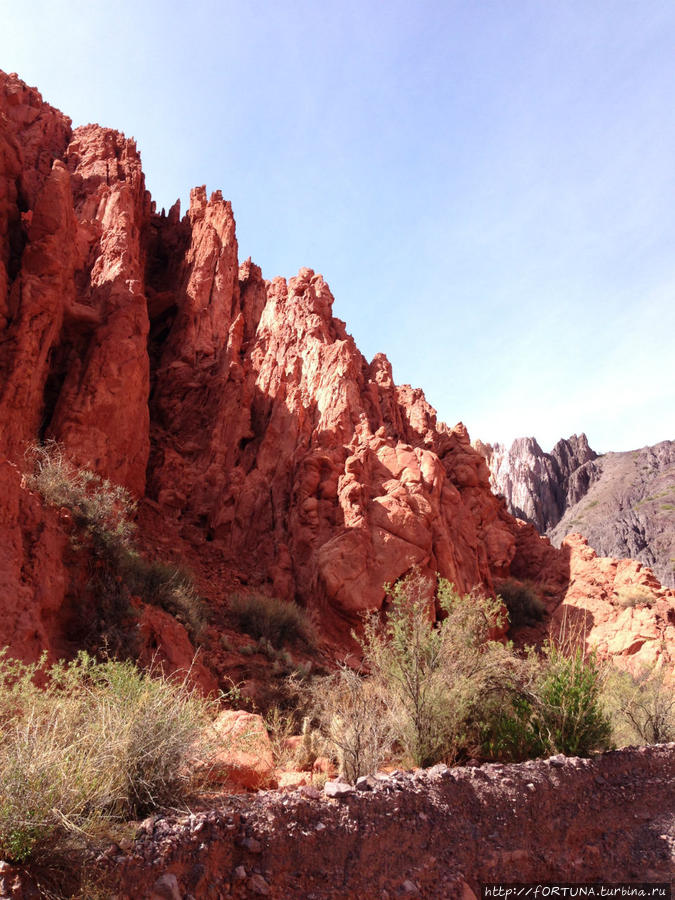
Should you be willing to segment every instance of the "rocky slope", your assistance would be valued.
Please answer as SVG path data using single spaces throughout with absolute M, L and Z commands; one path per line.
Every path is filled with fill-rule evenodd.
M 675 441 L 664 441 L 656 445 L 625 453 L 608 453 L 591 464 L 598 469 L 590 478 L 588 492 L 567 509 L 561 521 L 547 533 L 554 544 L 558 545 L 565 535 L 572 531 L 581 531 L 598 552 L 606 555 L 638 559 L 652 568 L 663 585 L 675 586 Z
M 610 601 L 618 581 L 641 582 L 653 593 L 646 639 L 631 661 L 672 653 L 675 600 L 638 563 L 588 563 L 586 547 L 570 544 L 558 550 L 510 516 L 503 501 L 491 494 L 486 459 L 471 446 L 465 427 L 440 424 L 420 390 L 396 385 L 386 356 L 364 359 L 341 321 L 332 316 L 333 297 L 322 276 L 303 268 L 295 278 L 266 281 L 250 259 L 239 265 L 233 210 L 220 193 L 194 188 L 188 211 L 157 212 L 146 189 L 136 145 L 118 132 L 91 124 L 78 129 L 15 76 L 1 74 L 0 83 L 0 467 L 4 497 L 0 514 L 0 588 L 10 607 L 0 621 L 0 643 L 31 660 L 45 647 L 54 655 L 68 647 L 86 573 L 70 548 L 67 516 L 45 507 L 22 478 L 27 444 L 48 437 L 60 442 L 73 460 L 128 488 L 139 500 L 140 537 L 148 551 L 189 562 L 208 601 L 215 626 L 232 584 L 256 586 L 313 610 L 325 639 L 344 644 L 360 610 L 378 609 L 384 601 L 384 586 L 416 566 L 427 573 L 439 572 L 465 591 L 477 586 L 490 593 L 508 576 L 538 580 L 552 614 L 565 599 L 577 558 L 585 573 L 574 584 L 605 603 L 611 623 L 620 620 Z M 190 644 L 182 626 L 158 609 L 145 608 L 142 632 L 147 652 L 161 651 L 173 666 L 189 659 Z M 558 456 L 570 472 L 588 449 L 579 442 Z M 207 662 L 218 675 L 225 675 L 228 663 L 214 640 Z
M 503 495 L 512 514 L 533 523 L 539 532 L 550 537 L 555 546 L 559 546 L 566 535 L 575 531 L 582 532 L 597 553 L 608 556 L 636 558 L 652 569 L 663 584 L 675 587 L 675 441 L 667 441 L 635 451 L 597 455 L 589 446 L 584 434 L 558 442 L 549 455 L 543 452 L 534 438 L 518 438 L 508 450 L 501 445 L 487 445 L 478 441 L 475 446 L 485 457 L 490 469 L 490 481 L 494 491 Z
M 476 768 L 450 769 L 442 765 L 411 775 L 378 776 L 371 790 L 348 793 L 342 800 L 330 800 L 312 786 L 288 793 L 266 792 L 253 797 L 225 798 L 211 809 L 182 816 L 155 816 L 141 824 L 135 841 L 112 846 L 98 859 L 99 894 L 108 896 L 104 885 L 111 884 L 118 900 L 177 900 L 200 897 L 243 898 L 263 896 L 279 900 L 377 900 L 402 896 L 432 900 L 476 900 L 484 883 L 619 883 L 671 883 L 675 875 L 675 744 L 617 751 L 592 760 L 558 757 L 515 765 L 488 764 Z M 22 872 L 1 863 L 0 891 L 19 900 L 42 896 L 51 873 L 43 874 L 39 887 Z

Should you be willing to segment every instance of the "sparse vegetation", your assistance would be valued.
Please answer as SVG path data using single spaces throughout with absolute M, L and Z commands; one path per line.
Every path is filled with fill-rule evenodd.
M 667 680 L 663 666 L 652 666 L 641 670 L 637 675 L 616 670 L 612 672 L 606 686 L 604 699 L 612 720 L 615 741 L 620 746 L 631 744 L 649 744 L 675 741 L 675 688 Z
M 127 490 L 70 461 L 61 446 L 53 441 L 31 447 L 28 454 L 33 466 L 33 474 L 28 476 L 29 486 L 40 493 L 48 504 L 68 508 L 77 527 L 73 539 L 75 544 L 90 549 L 92 557 L 89 588 L 92 609 L 82 618 L 91 623 L 88 631 L 80 636 L 89 649 L 121 658 L 130 658 L 137 655 L 133 625 L 135 614 L 131 601 L 131 596 L 138 596 L 145 602 L 160 606 L 184 624 L 193 640 L 198 639 L 205 624 L 204 607 L 190 575 L 179 567 L 159 561 L 148 561 L 141 556 L 133 543 L 135 504 Z
M 72 663 L 59 663 L 47 669 L 43 661 L 29 666 L 9 658 L 4 650 L 0 655 L 0 856 L 16 863 L 70 848 L 75 850 L 106 836 L 115 824 L 147 812 L 160 805 L 180 802 L 195 788 L 199 766 L 208 758 L 209 707 L 186 682 L 171 681 L 160 675 L 140 672 L 131 662 L 96 662 L 84 652 Z M 34 680 L 39 673 L 47 680 L 44 688 L 37 687 Z
M 265 641 L 278 650 L 286 645 L 303 644 L 308 647 L 314 646 L 316 638 L 313 623 L 305 610 L 291 602 L 286 602 L 262 593 L 234 594 L 230 599 L 229 610 L 230 617 L 238 629 L 259 641 Z
M 390 753 L 394 736 L 394 724 L 392 720 L 392 712 L 377 680 L 363 678 L 356 672 L 343 666 L 336 674 L 319 680 L 313 685 L 314 713 L 319 723 L 319 730 L 336 755 L 341 773 L 353 784 L 360 775 L 373 774 L 380 764 Z M 308 728 L 307 735 L 311 742 L 311 732 Z
M 77 466 L 68 459 L 62 447 L 54 441 L 49 441 L 42 445 L 33 445 L 26 454 L 33 464 L 33 474 L 28 476 L 28 483 L 31 488 L 39 492 L 50 505 L 67 508 L 71 513 L 82 538 L 91 537 L 99 549 L 118 553 L 129 546 L 136 527 L 131 518 L 135 510 L 135 504 L 127 490 L 121 486 L 112 483 L 86 468 Z
M 461 597 L 449 582 L 439 579 L 436 595 L 445 619 L 433 623 L 433 586 L 417 572 L 389 589 L 391 602 L 384 625 L 373 616 L 366 621 L 363 639 L 364 658 L 393 713 L 397 739 L 405 754 L 417 765 L 429 765 L 442 759 L 454 760 L 469 752 L 478 742 L 484 711 L 508 688 L 512 656 L 502 645 L 489 639 L 495 626 L 503 625 L 503 608 L 501 602 L 473 594 Z
M 654 601 L 654 596 L 647 588 L 641 585 L 627 585 L 620 588 L 617 594 L 617 604 L 624 609 L 629 608 L 633 608 L 640 605 L 651 607 Z
M 542 619 L 545 612 L 545 606 L 535 587 L 530 583 L 510 578 L 498 583 L 498 593 L 508 610 L 510 624 L 515 627 L 531 624 Z
M 264 717 L 265 726 L 269 736 L 276 766 L 287 766 L 293 762 L 294 753 L 289 747 L 289 741 L 296 733 L 296 723 L 294 715 L 278 706 L 272 706 Z
M 513 648 L 490 639 L 504 612 L 501 602 L 477 594 L 461 595 L 447 582 L 439 578 L 435 599 L 444 618 L 434 623 L 431 585 L 417 572 L 390 589 L 391 604 L 383 622 L 373 616 L 366 620 L 362 641 L 364 661 L 372 675 L 362 681 L 378 700 L 370 702 L 372 716 L 380 707 L 391 714 L 394 744 L 406 759 L 417 765 L 429 765 L 440 760 L 453 761 L 479 754 L 501 759 L 519 759 L 559 752 L 584 755 L 609 745 L 610 727 L 599 700 L 605 672 L 594 653 L 585 651 L 577 640 L 548 641 L 540 655 L 533 650 L 520 657 Z M 350 702 L 364 718 L 367 705 L 354 703 Z M 377 712 L 378 721 L 385 713 Z
M 156 560 L 148 561 L 133 549 L 128 549 L 119 559 L 119 566 L 124 582 L 132 594 L 138 595 L 146 602 L 159 606 L 172 615 L 185 626 L 192 639 L 197 640 L 201 635 L 206 624 L 206 616 L 203 602 L 196 589 L 192 576 L 184 568 Z

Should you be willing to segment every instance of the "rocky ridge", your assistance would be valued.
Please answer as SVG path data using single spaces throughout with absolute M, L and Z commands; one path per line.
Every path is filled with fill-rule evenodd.
M 140 824 L 135 840 L 108 848 L 97 861 L 97 875 L 114 885 L 116 900 L 180 900 L 201 897 L 243 898 L 259 896 L 313 900 L 380 900 L 400 896 L 432 900 L 476 900 L 484 883 L 671 882 L 675 872 L 675 781 L 672 777 L 675 744 L 610 752 L 592 760 L 558 756 L 516 765 L 489 764 L 457 769 L 442 765 L 410 774 L 400 772 L 368 778 L 361 790 L 346 786 L 337 800 L 311 786 L 288 792 L 269 792 L 223 799 L 209 810 L 182 815 L 154 816 Z M 0 886 L 4 894 L 23 900 L 43 895 L 25 874 L 2 863 Z
M 582 434 L 557 443 L 550 454 L 543 452 L 534 438 L 518 438 L 508 450 L 500 444 L 490 445 L 477 441 L 474 445 L 484 456 L 490 469 L 490 482 L 494 491 L 504 496 L 511 514 L 532 523 L 558 547 L 566 535 L 575 531 L 582 532 L 596 552 L 604 556 L 633 558 L 652 568 L 662 584 L 675 587 L 675 441 L 666 441 L 634 451 L 598 455 L 589 446 L 586 436 Z
M 440 424 L 420 390 L 396 385 L 386 356 L 365 360 L 332 310 L 333 295 L 321 276 L 305 268 L 294 279 L 266 281 L 251 260 L 239 264 L 233 211 L 219 192 L 193 189 L 189 211 L 157 212 L 147 192 L 135 142 L 95 124 L 77 128 L 14 75 L 0 74 L 0 590 L 0 643 L 25 660 L 73 655 L 89 563 L 71 542 L 73 524 L 67 510 L 50 508 L 27 486 L 25 448 L 36 440 L 55 438 L 74 460 L 129 488 L 138 500 L 139 542 L 149 555 L 188 562 L 209 605 L 211 624 L 195 676 L 206 692 L 225 682 L 237 659 L 219 640 L 229 590 L 262 589 L 314 611 L 326 653 L 344 648 L 359 611 L 381 607 L 384 586 L 416 566 L 429 573 L 439 571 L 461 588 L 494 591 L 505 576 L 536 581 L 547 607 L 546 629 L 569 617 L 583 622 L 588 640 L 628 668 L 660 660 L 672 670 L 675 657 L 675 599 L 639 561 L 600 558 L 579 535 L 556 548 L 527 522 L 516 520 L 490 490 L 488 468 L 463 427 Z M 112 879 L 118 899 L 212 897 L 474 897 L 482 880 L 598 878 L 667 880 L 672 873 L 672 746 L 614 753 L 593 761 L 555 759 L 520 765 L 393 774 L 333 801 L 310 785 L 293 792 L 263 792 L 251 797 L 211 798 L 211 808 L 180 816 L 155 816 L 140 825 L 136 838 L 108 848 L 97 862 L 97 872 Z M 158 607 L 138 604 L 142 662 L 159 656 L 170 671 L 188 666 L 194 651 L 184 626 Z M 45 896 L 45 889 L 23 870 L 0 863 L 0 891 L 7 897 Z M 641 585 L 651 602 L 625 611 L 614 602 L 620 590 Z M 242 727 L 238 713 L 222 715 L 222 732 Z
M 325 640 L 342 647 L 360 612 L 382 607 L 385 585 L 417 567 L 428 574 L 439 572 L 464 592 L 476 586 L 493 593 L 500 579 L 510 576 L 538 581 L 552 614 L 566 599 L 577 555 L 587 574 L 574 585 L 602 601 L 611 598 L 617 580 L 640 583 L 653 593 L 649 635 L 630 661 L 672 655 L 675 599 L 638 563 L 589 563 L 586 548 L 573 543 L 558 550 L 510 515 L 503 500 L 491 494 L 488 467 L 461 423 L 451 428 L 439 422 L 420 390 L 395 384 L 388 359 L 380 353 L 368 363 L 332 309 L 333 297 L 322 276 L 303 268 L 295 278 L 266 281 L 251 259 L 239 264 L 233 209 L 220 193 L 194 188 L 187 213 L 157 211 L 147 191 L 135 142 L 96 124 L 77 128 L 14 75 L 0 75 L 0 472 L 4 482 L 0 580 L 12 607 L 0 622 L 0 643 L 31 660 L 44 648 L 54 656 L 67 650 L 85 574 L 69 548 L 68 522 L 62 511 L 46 509 L 21 476 L 26 445 L 48 437 L 60 442 L 73 460 L 126 487 L 139 499 L 140 538 L 151 553 L 160 548 L 192 565 L 216 624 L 232 584 L 263 589 L 313 611 Z M 146 651 L 160 651 L 173 668 L 188 661 L 191 646 L 183 627 L 160 609 L 142 610 Z M 225 655 L 214 645 L 205 660 L 218 677 L 227 674 Z M 580 444 L 569 448 L 570 460 L 587 451 Z M 609 602 L 610 621 L 620 618 Z

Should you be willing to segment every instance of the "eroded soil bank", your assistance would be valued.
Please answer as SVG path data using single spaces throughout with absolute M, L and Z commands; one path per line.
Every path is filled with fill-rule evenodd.
M 141 824 L 136 840 L 125 849 L 111 847 L 98 861 L 98 871 L 108 877 L 104 895 L 118 900 L 269 897 L 278 900 L 383 900 L 400 896 L 471 900 L 472 892 L 479 897 L 481 882 L 534 881 L 672 882 L 675 872 L 675 743 L 653 747 L 609 752 L 593 760 L 561 757 L 508 765 L 495 764 L 453 769 L 441 765 L 415 774 L 380 776 L 374 788 L 334 801 L 314 788 L 225 798 L 214 808 L 186 815 L 154 817 Z M 2 896 L 25 897 L 40 896 L 14 870 L 4 869 Z

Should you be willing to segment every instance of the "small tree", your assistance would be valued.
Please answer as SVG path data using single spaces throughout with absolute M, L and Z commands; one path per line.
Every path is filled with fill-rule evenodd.
M 504 611 L 500 602 L 477 594 L 460 595 L 449 582 L 439 577 L 437 595 L 444 619 L 434 623 L 433 593 L 430 583 L 417 571 L 396 585 L 387 587 L 392 601 L 383 625 L 374 615 L 366 621 L 362 643 L 366 663 L 381 686 L 394 713 L 399 740 L 415 765 L 429 765 L 441 759 L 454 759 L 476 742 L 482 719 L 494 695 L 503 692 L 508 686 L 513 657 L 504 647 L 489 640 L 492 629 L 503 624 Z

